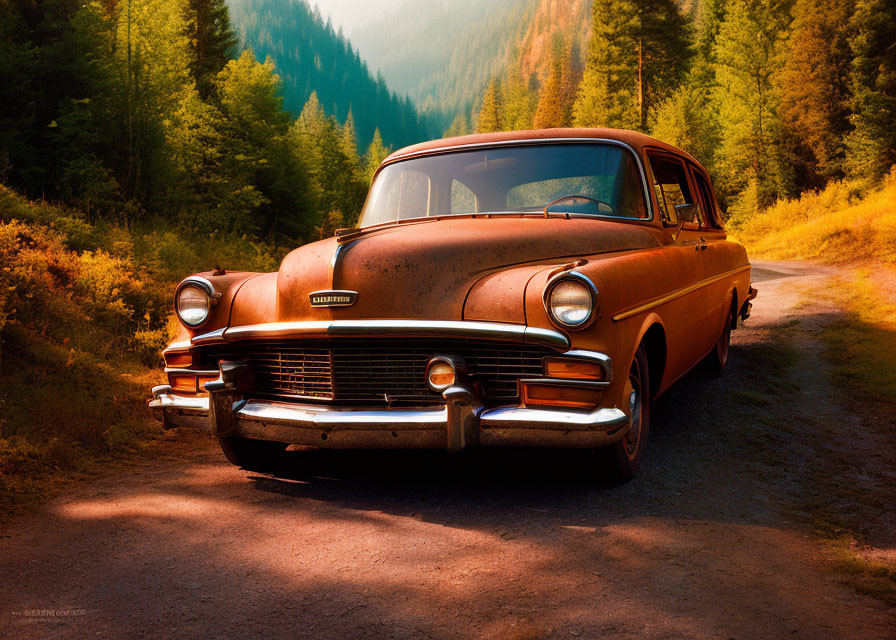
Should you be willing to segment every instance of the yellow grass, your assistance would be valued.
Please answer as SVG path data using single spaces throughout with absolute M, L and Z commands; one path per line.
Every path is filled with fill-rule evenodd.
M 854 184 L 847 182 L 834 182 L 821 192 L 807 192 L 797 199 L 781 201 L 749 220 L 732 233 L 732 237 L 745 245 L 751 258 L 772 259 L 808 259 L 831 263 L 872 262 L 896 263 L 896 169 L 893 170 L 880 188 L 861 197 Z

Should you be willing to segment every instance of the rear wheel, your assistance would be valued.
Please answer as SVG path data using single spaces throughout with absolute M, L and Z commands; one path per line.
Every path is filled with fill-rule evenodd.
M 733 319 L 733 310 L 731 306 L 726 314 L 721 336 L 713 349 L 706 357 L 704 361 L 704 365 L 707 371 L 712 375 L 717 377 L 722 375 L 729 355 L 731 332 L 731 327 Z
M 288 447 L 287 443 L 249 439 L 235 436 L 218 438 L 222 450 L 226 458 L 233 464 L 251 471 L 267 471 L 274 467 L 278 458 Z
M 650 387 L 648 365 L 645 349 L 643 343 L 637 350 L 629 371 L 624 393 L 624 400 L 627 404 L 631 421 L 631 426 L 625 437 L 614 444 L 598 450 L 602 473 L 607 484 L 614 486 L 622 484 L 633 478 L 641 463 L 649 432 Z

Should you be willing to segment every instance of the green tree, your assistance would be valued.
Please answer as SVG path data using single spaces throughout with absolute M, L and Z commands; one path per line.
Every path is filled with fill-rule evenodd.
M 563 76 L 563 61 L 555 57 L 551 61 L 548 76 L 542 89 L 534 119 L 534 128 L 542 129 L 562 127 L 568 125 L 568 109 L 565 101 L 566 97 L 564 89 Z
M 450 125 L 443 135 L 445 137 L 455 137 L 471 134 L 471 129 L 467 115 L 462 113 L 455 116 Z
M 715 154 L 719 144 L 719 126 L 715 105 L 712 99 L 712 90 L 696 82 L 687 82 L 661 103 L 657 108 L 651 124 L 650 134 L 663 141 L 688 151 L 714 174 Z
M 283 108 L 279 78 L 274 72 L 273 62 L 258 63 L 250 51 L 244 51 L 240 58 L 229 62 L 217 76 L 215 90 L 219 99 L 219 106 L 215 106 L 190 96 L 181 103 L 179 136 L 173 147 L 179 151 L 180 165 L 186 168 L 186 188 L 193 191 L 191 200 L 207 213 L 205 227 L 229 231 L 285 234 L 307 238 L 313 237 L 318 221 L 312 203 L 307 198 L 307 174 L 290 134 L 291 117 Z
M 847 138 L 849 174 L 868 180 L 879 180 L 896 162 L 896 70 L 896 47 L 893 34 L 896 23 L 896 4 L 889 0 L 857 0 L 852 26 L 854 33 L 850 42 L 854 57 L 851 67 L 851 83 L 854 132 Z
M 184 21 L 185 33 L 189 41 L 190 53 L 189 68 L 200 96 L 204 99 L 211 97 L 215 86 L 214 82 L 217 75 L 234 55 L 238 40 L 231 28 L 227 6 L 224 0 L 186 0 Z
M 775 81 L 779 91 L 779 113 L 785 157 L 796 170 L 795 182 L 799 189 L 823 187 L 828 179 L 842 177 L 845 138 L 850 129 L 850 94 L 848 83 L 851 54 L 849 46 L 849 28 L 853 5 L 852 0 L 796 0 L 793 9 L 793 20 L 786 44 L 784 65 Z
M 503 98 L 500 84 L 497 80 L 493 80 L 488 86 L 484 94 L 476 122 L 476 126 L 477 132 L 493 132 L 505 130 L 504 117 L 504 109 Z
M 677 86 L 686 68 L 688 49 L 686 22 L 673 0 L 594 0 L 592 32 L 586 68 L 574 108 L 575 123 L 581 126 L 604 126 L 645 130 L 651 110 L 659 101 Z
M 373 139 L 367 150 L 364 160 L 365 166 L 364 173 L 364 177 L 368 185 L 372 182 L 375 172 L 384 159 L 390 154 L 391 150 L 384 145 L 378 129 L 375 129 Z
M 515 65 L 511 70 L 504 81 L 502 91 L 504 98 L 504 128 L 508 130 L 524 130 L 533 128 L 533 122 L 538 102 L 538 94 L 534 87 L 522 77 L 519 65 Z
M 777 103 L 773 80 L 780 68 L 782 39 L 789 17 L 777 0 L 733 0 L 727 10 L 719 32 L 715 50 L 717 60 L 715 100 L 718 111 L 721 139 L 718 151 L 718 173 L 722 187 L 733 193 L 739 194 L 731 208 L 732 218 L 748 216 L 784 192 L 785 177 L 778 153 Z

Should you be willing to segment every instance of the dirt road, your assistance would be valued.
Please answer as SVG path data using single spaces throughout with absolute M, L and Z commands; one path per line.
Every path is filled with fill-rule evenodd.
M 193 455 L 143 464 L 127 473 L 91 482 L 27 514 L 6 519 L 0 531 L 0 636 L 9 638 L 86 637 L 221 637 L 534 639 L 539 638 L 896 638 L 896 611 L 840 582 L 810 528 L 822 509 L 869 521 L 865 534 L 884 554 L 894 550 L 892 447 L 867 419 L 854 413 L 830 383 L 813 332 L 836 312 L 831 308 L 803 302 L 807 289 L 826 284 L 830 271 L 802 264 L 758 263 L 754 279 L 761 293 L 745 329 L 735 332 L 728 372 L 720 381 L 692 374 L 656 405 L 646 462 L 636 480 L 618 489 L 596 489 L 583 484 L 573 471 L 586 457 L 489 451 L 461 457 L 437 453 L 363 453 L 292 452 L 276 477 L 246 472 L 228 465 L 211 441 L 201 440 Z M 862 497 L 837 487 L 860 487 Z

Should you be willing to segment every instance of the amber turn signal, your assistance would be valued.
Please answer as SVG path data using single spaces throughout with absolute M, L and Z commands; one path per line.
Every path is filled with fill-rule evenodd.
M 427 383 L 433 390 L 441 392 L 453 385 L 456 379 L 456 373 L 454 365 L 450 361 L 443 359 L 435 359 L 430 362 L 427 371 Z
M 603 392 L 590 389 L 568 388 L 552 385 L 544 385 L 530 382 L 522 384 L 522 399 L 524 404 L 528 406 L 557 406 L 573 408 L 592 409 L 596 406 Z
M 599 363 L 585 360 L 562 358 L 545 358 L 543 362 L 543 368 L 545 376 L 555 378 L 601 381 L 605 379 L 605 372 Z
M 214 375 L 200 375 L 200 376 L 185 374 L 169 374 L 169 383 L 174 391 L 186 392 L 190 393 L 205 392 L 204 386 L 206 383 L 219 379 Z
M 173 353 L 168 353 L 164 356 L 166 365 L 170 367 L 177 367 L 179 368 L 192 366 L 193 362 L 193 355 L 189 352 L 175 352 Z

